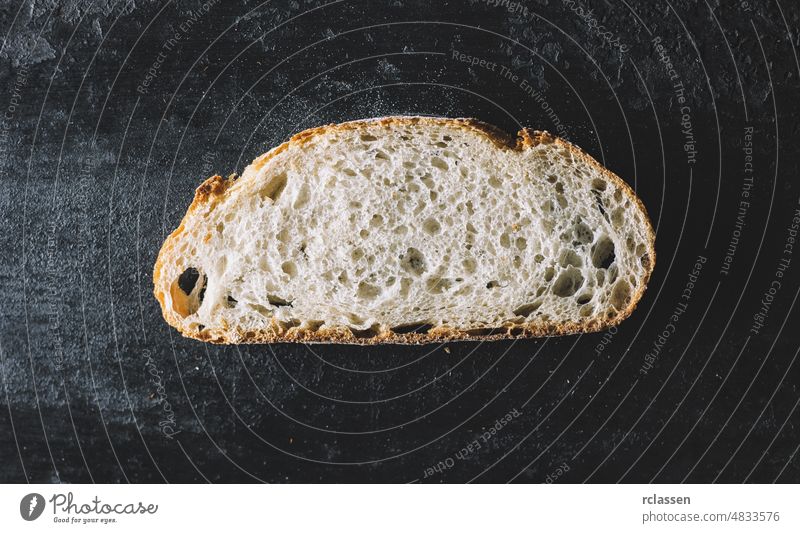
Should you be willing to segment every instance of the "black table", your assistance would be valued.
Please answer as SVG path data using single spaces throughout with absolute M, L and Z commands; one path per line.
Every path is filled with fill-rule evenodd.
M 395 482 L 795 482 L 800 481 L 799 330 L 800 246 L 795 239 L 800 193 L 798 162 L 798 7 L 787 0 L 727 2 L 463 1 L 369 0 L 237 2 L 107 2 L 94 7 L 74 0 L 29 1 L 1 7 L 0 92 L 2 151 L 0 278 L 0 482 L 390 481 Z M 395 114 L 470 116 L 514 132 L 525 126 L 552 131 L 579 145 L 635 187 L 657 227 L 657 266 L 649 288 L 633 316 L 611 332 L 551 339 L 421 346 L 212 346 L 182 338 L 163 321 L 151 285 L 152 265 L 164 237 L 176 227 L 201 180 L 215 173 L 239 172 L 256 156 L 305 128 L 332 122 Z

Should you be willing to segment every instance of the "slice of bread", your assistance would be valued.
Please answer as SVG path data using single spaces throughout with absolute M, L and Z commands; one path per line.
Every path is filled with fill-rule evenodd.
M 159 254 L 154 271 L 155 293 L 167 321 L 186 336 L 215 343 L 320 342 L 355 343 L 419 343 L 461 339 L 479 340 L 592 332 L 618 324 L 631 313 L 646 287 L 655 263 L 654 233 L 642 203 L 622 180 L 576 147 L 545 132 L 522 130 L 515 139 L 485 124 L 469 119 L 390 117 L 320 127 L 297 134 L 289 141 L 254 160 L 240 178 L 215 176 L 202 183 L 179 227 L 168 237 Z

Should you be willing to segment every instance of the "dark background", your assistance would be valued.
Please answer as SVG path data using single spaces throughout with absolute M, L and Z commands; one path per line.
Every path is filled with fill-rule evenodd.
M 35 0 L 3 4 L 0 13 L 1 211 L 0 268 L 0 482 L 390 481 L 395 482 L 800 482 L 798 383 L 800 251 L 783 253 L 800 195 L 798 179 L 798 7 L 786 0 L 732 2 L 552 0 L 527 1 L 520 9 L 485 1 L 365 1 L 180 2 Z M 176 227 L 201 180 L 215 173 L 240 172 L 252 158 L 310 126 L 393 113 L 476 117 L 513 132 L 527 126 L 563 134 L 636 187 L 657 229 L 658 265 L 638 310 L 613 333 L 534 340 L 420 346 L 213 346 L 182 338 L 164 322 L 150 288 L 153 262 L 165 236 Z M 673 334 L 659 342 L 699 256 L 706 259 Z M 746 209 L 740 211 L 745 173 L 745 129 L 753 127 L 753 185 Z M 760 330 L 752 330 L 765 293 L 779 279 Z M 498 63 L 495 71 L 458 61 L 456 52 Z M 659 37 L 675 69 L 672 80 L 653 41 Z M 520 413 L 489 438 L 480 436 L 508 413 Z M 648 373 L 640 372 L 655 342 L 662 348 Z M 775 278 L 780 258 L 791 259 L 783 278 Z M 689 134 L 694 138 L 695 162 L 683 148 Z M 686 102 L 679 104 L 676 82 L 684 85 Z M 500 75 L 501 66 L 519 76 L 516 82 Z M 730 273 L 720 272 L 727 254 Z

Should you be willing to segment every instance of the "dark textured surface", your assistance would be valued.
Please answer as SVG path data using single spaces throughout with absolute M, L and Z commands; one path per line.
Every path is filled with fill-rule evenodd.
M 292 1 L 207 3 L 100 2 L 51 0 L 4 4 L 0 12 L 0 104 L 2 108 L 0 288 L 0 481 L 307 481 L 743 482 L 800 482 L 798 385 L 800 247 L 785 253 L 798 200 L 798 8 L 792 2 L 614 2 L 542 0 L 518 4 L 477 1 Z M 175 227 L 203 177 L 242 169 L 252 158 L 310 125 L 388 114 L 473 116 L 511 131 L 529 126 L 558 133 L 579 145 L 636 187 L 657 226 L 658 263 L 650 287 L 636 312 L 613 334 L 428 347 L 210 346 L 181 338 L 164 323 L 150 291 L 152 265 L 164 236 Z M 647 374 L 641 371 L 680 302 L 686 303 Z M 681 297 L 698 256 L 707 258 L 687 300 Z M 753 173 L 745 174 L 746 127 L 752 127 Z M 770 287 L 776 288 L 763 321 L 755 318 Z M 753 178 L 746 207 L 739 204 L 747 175 Z M 657 37 L 674 67 L 672 75 L 660 58 Z M 468 65 L 459 53 L 498 65 Z M 686 150 L 686 113 L 695 145 Z M 781 257 L 791 259 L 781 278 L 776 275 Z M 673 85 L 685 87 L 683 104 Z

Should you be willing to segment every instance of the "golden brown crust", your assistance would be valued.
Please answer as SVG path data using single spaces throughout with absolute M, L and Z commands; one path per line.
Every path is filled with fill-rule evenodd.
M 621 323 L 632 313 L 644 293 L 655 266 L 655 233 L 644 205 L 628 184 L 578 147 L 547 132 L 527 129 L 520 130 L 515 138 L 493 126 L 474 119 L 456 119 L 433 117 L 404 117 L 400 116 L 354 121 L 312 128 L 294 135 L 291 139 L 254 160 L 253 164 L 257 170 L 292 144 L 302 146 L 317 136 L 330 132 L 360 129 L 367 125 L 414 124 L 444 125 L 460 127 L 480 133 L 500 148 L 518 151 L 534 148 L 538 145 L 556 143 L 600 172 L 617 186 L 640 209 L 647 230 L 648 242 L 646 273 L 626 308 L 612 317 L 591 319 L 583 322 L 570 322 L 554 323 L 544 322 L 510 323 L 498 328 L 463 330 L 440 325 L 424 333 L 396 333 L 389 331 L 354 331 L 347 327 L 312 329 L 280 324 L 275 318 L 268 329 L 255 331 L 205 329 L 192 332 L 183 328 L 167 310 L 159 278 L 164 260 L 169 256 L 189 217 L 204 208 L 209 212 L 218 205 L 236 179 L 234 174 L 225 179 L 217 175 L 210 178 L 198 187 L 194 199 L 180 225 L 165 241 L 154 267 L 155 296 L 160 303 L 165 320 L 187 337 L 218 344 L 299 342 L 310 343 L 336 343 L 369 345 L 395 343 L 400 344 L 418 344 L 453 341 L 484 341 L 598 332 Z

